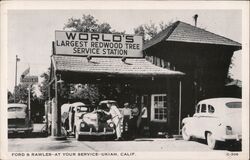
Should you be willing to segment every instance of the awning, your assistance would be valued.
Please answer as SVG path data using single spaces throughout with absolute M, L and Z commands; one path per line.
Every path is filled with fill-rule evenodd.
M 148 61 L 144 58 L 128 58 L 124 61 L 122 61 L 122 58 L 114 58 L 96 57 L 92 57 L 91 60 L 88 60 L 87 57 L 77 56 L 54 55 L 52 57 L 52 61 L 53 65 L 54 66 L 56 71 L 61 73 L 68 72 L 75 72 L 84 74 L 97 75 L 104 75 L 112 77 L 112 76 L 119 77 L 117 76 L 123 77 L 121 76 L 132 77 L 154 77 L 179 76 L 183 75 L 185 74 L 179 71 L 175 71 L 160 67 L 155 65 Z

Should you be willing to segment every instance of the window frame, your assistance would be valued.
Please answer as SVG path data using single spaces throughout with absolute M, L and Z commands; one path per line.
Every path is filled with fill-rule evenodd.
M 214 114 L 215 112 L 215 107 L 212 106 L 214 105 L 208 104 L 207 107 L 207 112 L 210 114 Z M 211 112 L 210 108 L 213 108 L 213 112 Z
M 168 103 L 167 94 L 152 94 L 151 97 L 151 113 L 150 120 L 156 122 L 167 122 L 168 118 L 167 115 L 168 117 Z M 164 102 L 164 99 L 165 98 L 162 98 L 163 106 L 163 107 L 157 107 L 158 109 L 162 109 L 162 110 L 166 109 L 166 112 L 163 111 L 163 118 L 164 119 L 155 118 L 155 110 L 156 108 L 154 104 L 155 102 L 154 98 L 158 96 L 159 97 L 165 97 L 164 96 L 166 97 Z M 164 108 L 164 103 L 166 103 L 166 108 L 165 106 Z M 166 118 L 164 118 L 165 117 L 164 114 L 166 114 Z
M 200 112 L 202 114 L 207 113 L 208 109 L 207 108 L 207 104 L 203 103 L 202 105 L 201 103 Z M 202 109 L 206 108 L 205 109 L 205 110 Z M 204 108 L 204 106 L 205 106 L 205 107 Z
M 200 113 L 200 108 L 201 108 L 199 103 L 196 107 L 195 113 Z

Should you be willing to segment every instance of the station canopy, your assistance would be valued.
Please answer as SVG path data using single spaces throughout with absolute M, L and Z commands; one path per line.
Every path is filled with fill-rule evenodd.
M 81 56 L 74 56 L 56 55 L 52 55 L 52 65 L 56 71 L 56 72 L 61 74 L 64 78 L 70 81 L 74 79 L 86 79 L 91 78 L 89 79 L 108 78 L 125 78 L 123 77 L 130 78 L 152 78 L 150 77 L 160 78 L 174 76 L 181 76 L 185 74 L 179 71 L 175 71 L 160 67 L 155 65 L 148 61 L 144 58 L 126 58 L 125 60 L 120 57 L 118 58 L 112 57 L 106 58 L 108 57 L 91 57 L 90 61 L 85 55 L 85 57 Z

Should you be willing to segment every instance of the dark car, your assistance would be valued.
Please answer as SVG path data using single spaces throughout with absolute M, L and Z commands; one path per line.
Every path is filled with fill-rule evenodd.
M 114 137 L 115 135 L 115 126 L 113 122 L 111 121 L 111 117 L 101 110 L 105 110 L 105 108 L 91 106 L 92 109 L 90 109 L 90 106 L 86 106 L 82 105 L 80 106 L 76 106 L 76 116 L 74 130 L 76 139 L 79 140 L 81 137 L 86 136 L 109 136 Z
M 33 129 L 33 126 L 29 117 L 28 108 L 26 104 L 11 103 L 13 104 L 8 104 L 8 133 L 16 133 L 23 132 L 27 134 L 31 133 Z

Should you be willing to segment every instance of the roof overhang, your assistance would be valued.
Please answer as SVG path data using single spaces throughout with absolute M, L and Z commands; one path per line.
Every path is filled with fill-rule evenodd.
M 128 58 L 124 61 L 122 61 L 122 58 L 117 58 L 97 57 L 93 57 L 89 61 L 87 57 L 79 56 L 52 55 L 52 65 L 56 72 L 67 76 L 73 79 L 87 79 L 110 78 L 152 78 L 150 77 L 160 78 L 175 77 L 182 76 L 185 74 L 179 71 L 175 71 L 160 67 L 157 66 L 148 61 L 144 58 Z
M 218 45 L 227 47 L 231 48 L 235 51 L 239 50 L 242 48 L 240 43 L 227 38 L 216 34 L 205 30 L 180 21 L 177 21 L 159 33 L 154 37 L 148 41 L 143 45 L 143 49 L 144 51 L 160 43 L 165 41 L 168 42 L 176 42 L 176 43 L 180 42 L 192 44 L 202 44 L 207 45 L 205 44 L 212 45 Z

